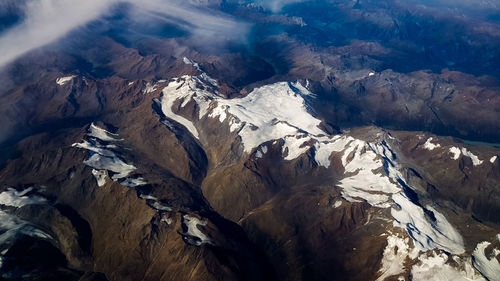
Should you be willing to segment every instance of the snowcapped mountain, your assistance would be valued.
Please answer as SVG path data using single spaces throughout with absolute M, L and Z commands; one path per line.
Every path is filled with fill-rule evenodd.
M 498 20 L 494 0 L 471 6 L 470 2 L 424 1 L 206 1 L 146 0 L 142 6 L 132 1 L 103 1 L 95 7 L 73 11 L 70 0 L 60 8 L 67 13 L 54 20 L 43 15 L 57 13 L 57 1 L 33 0 L 0 4 L 0 50 L 14 50 L 0 68 L 0 280 L 441 280 L 500 280 L 500 109 Z M 31 31 L 53 32 L 50 42 L 32 41 Z M 63 18 L 64 29 L 53 25 Z

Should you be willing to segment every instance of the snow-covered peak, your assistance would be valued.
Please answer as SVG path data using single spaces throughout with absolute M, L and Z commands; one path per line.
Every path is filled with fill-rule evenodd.
M 307 135 L 324 135 L 325 133 L 318 127 L 321 121 L 311 115 L 308 111 L 304 97 L 312 94 L 298 82 L 293 83 L 285 82 L 280 82 L 255 89 L 245 97 L 237 99 L 224 99 L 220 98 L 216 100 L 217 105 L 210 114 L 209 116 L 213 118 L 218 118 L 220 122 L 224 122 L 226 118 L 230 120 L 232 131 L 238 130 L 238 134 L 241 136 L 244 147 L 244 151 L 248 153 L 254 148 L 267 141 L 283 138 L 288 136 Z
M 184 76 L 172 81 L 163 91 L 163 95 L 160 100 L 163 114 L 186 127 L 195 137 L 199 138 L 198 131 L 192 121 L 173 112 L 172 107 L 176 101 L 181 101 L 181 108 L 186 106 L 191 99 L 197 103 L 199 110 L 199 119 L 206 117 L 217 119 L 221 122 L 228 121 L 231 131 L 238 131 L 243 143 L 245 152 L 250 153 L 252 149 L 267 141 L 303 134 L 320 136 L 326 134 L 317 126 L 322 122 L 309 113 L 304 97 L 313 95 L 299 83 L 280 82 L 255 89 L 245 97 L 236 99 L 224 99 L 218 95 L 211 82 L 202 76 Z

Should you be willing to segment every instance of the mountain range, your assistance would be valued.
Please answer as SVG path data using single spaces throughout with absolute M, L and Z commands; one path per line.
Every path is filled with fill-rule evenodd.
M 0 115 L 0 280 L 465 280 L 500 281 L 500 22 L 498 1 L 434 1 L 360 0 L 284 1 L 148 0 L 143 3 L 131 1 L 69 1 L 29 0 L 0 3 Z

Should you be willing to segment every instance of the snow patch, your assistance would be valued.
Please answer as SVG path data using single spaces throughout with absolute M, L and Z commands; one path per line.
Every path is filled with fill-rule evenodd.
M 146 185 L 147 183 L 144 178 L 140 177 L 136 178 L 126 178 L 125 180 L 118 182 L 122 185 L 130 187 L 135 187 L 143 185 Z
M 209 76 L 204 72 L 202 70 L 199 64 L 186 57 L 184 57 L 183 60 L 184 63 L 190 65 L 191 65 L 197 69 L 197 70 L 202 73 L 199 76 L 201 79 L 206 81 L 212 85 L 212 86 L 217 87 L 218 85 L 215 79 L 214 79 Z
M 479 160 L 479 158 L 471 152 L 466 149 L 467 148 L 462 148 L 461 151 L 464 156 L 466 156 L 470 157 L 472 161 L 474 166 L 480 165 L 484 162 L 481 160 Z
M 112 151 L 108 149 L 108 147 L 97 142 L 90 142 L 86 140 L 82 140 L 82 142 L 73 144 L 72 146 L 88 150 L 94 153 L 108 157 L 114 157 L 115 155 L 116 154 Z
M 119 141 L 120 139 L 115 138 L 119 135 L 111 133 L 106 130 L 101 128 L 97 126 L 93 123 L 92 122 L 89 128 L 88 136 L 94 137 L 104 141 L 110 141 L 108 142 Z
M 292 160 L 297 158 L 302 154 L 309 150 L 310 147 L 304 144 L 311 139 L 305 135 L 293 136 L 294 135 L 290 136 L 287 136 L 283 138 L 285 142 L 282 148 L 282 153 L 287 156 L 284 157 L 285 160 Z
M 155 83 L 149 82 L 147 82 L 145 87 L 143 91 L 143 94 L 149 94 L 155 92 L 158 88 L 159 85 L 158 84 L 164 83 L 168 80 L 165 80 L 161 79 L 163 80 L 159 80 Z M 133 83 L 132 81 L 131 83 Z M 130 83 L 129 84 L 130 86 Z
M 161 202 L 157 200 L 148 205 L 154 209 L 158 211 L 172 211 L 172 208 L 166 205 L 161 203 Z
M 268 147 L 267 146 L 263 146 L 261 149 L 262 153 L 265 154 L 267 153 L 268 149 Z
M 157 85 L 155 84 L 150 83 L 152 82 L 147 82 L 145 89 L 143 90 L 143 94 L 148 94 L 153 92 L 157 90 Z
M 379 271 L 382 275 L 376 280 L 379 281 L 385 280 L 389 277 L 403 274 L 406 275 L 411 268 L 411 280 L 420 281 L 440 281 L 444 280 L 455 281 L 468 281 L 472 280 L 479 281 L 487 281 L 473 268 L 471 257 L 463 257 L 456 255 L 452 255 L 441 250 L 434 250 L 423 252 L 417 247 L 412 247 L 410 243 L 409 237 L 404 238 L 390 233 L 387 239 L 387 245 L 384 251 L 380 269 Z M 413 264 L 410 269 L 406 266 Z
M 379 271 L 382 275 L 375 280 L 379 281 L 383 281 L 388 277 L 397 275 L 401 274 L 405 272 L 405 262 L 408 257 L 409 253 L 409 239 L 407 238 L 403 239 L 395 235 L 391 235 L 387 237 L 387 245 L 384 250 L 383 257 L 381 262 L 382 266 Z
M 500 264 L 498 259 L 500 254 L 500 250 L 494 248 L 491 255 L 487 256 L 485 251 L 488 246 L 492 243 L 485 241 L 478 244 L 475 249 L 473 253 L 473 265 L 480 273 L 491 281 L 500 281 Z
M 32 196 L 26 195 L 33 190 L 32 186 L 22 191 L 18 191 L 12 188 L 8 188 L 5 192 L 0 193 L 0 205 L 9 206 L 18 208 L 27 205 L 37 204 L 41 204 L 46 203 L 46 199 L 39 196 Z
M 257 158 L 262 158 L 264 154 L 266 154 L 268 150 L 267 145 L 266 147 L 265 145 L 261 147 L 256 151 L 255 156 Z
M 337 200 L 334 204 L 333 206 L 334 208 L 338 208 L 342 205 L 342 201 L 341 200 Z
M 171 218 L 164 216 L 162 216 L 161 220 L 159 221 L 164 222 L 168 225 L 172 224 L 173 220 Z
M 259 150 L 258 150 L 255 155 L 257 159 L 258 158 L 262 158 L 263 156 L 262 152 Z
M 492 156 L 494 157 L 491 157 L 489 161 L 491 161 L 489 162 L 493 164 L 497 159 L 497 156 Z
M 172 211 L 172 208 L 162 203 L 159 199 L 154 196 L 145 194 L 141 194 L 138 196 L 142 199 L 147 200 L 147 204 L 153 209 L 157 211 Z
M 412 280 L 419 281 L 440 281 L 444 280 L 457 281 L 464 281 L 477 280 L 486 281 L 481 275 L 476 272 L 472 266 L 470 259 L 462 260 L 457 256 L 453 256 L 455 263 L 459 265 L 459 267 L 453 267 L 448 262 L 449 258 L 447 254 L 433 251 L 431 253 L 420 255 L 418 259 L 418 263 L 413 266 L 411 272 Z
M 159 200 L 154 196 L 145 194 L 140 194 L 139 198 L 140 197 L 142 199 L 147 200 L 151 200 L 155 201 Z
M 421 250 L 431 250 L 436 248 L 445 250 L 454 254 L 461 254 L 465 251 L 462 237 L 452 225 L 448 222 L 444 216 L 428 205 L 426 209 L 434 214 L 436 220 L 432 221 L 426 215 L 423 208 L 414 204 L 403 192 L 391 196 L 398 208 L 391 208 L 391 215 L 395 218 L 394 225 L 407 230 L 409 234 L 414 240 L 417 248 Z
M 460 149 L 456 147 L 451 147 L 449 150 L 449 151 L 452 155 L 452 159 L 457 161 L 462 154 L 467 157 L 471 158 L 472 161 L 474 166 L 477 166 L 482 164 L 484 162 L 481 160 L 475 155 L 471 152 L 466 149 L 467 148 L 462 148 Z M 491 157 L 490 161 L 492 164 L 496 158 L 496 156 L 494 156 L 494 159 L 492 158 Z M 492 163 L 492 159 L 493 159 L 493 162 Z
M 328 136 L 318 138 L 318 141 L 314 144 L 315 152 L 315 160 L 319 165 L 329 169 L 330 163 L 331 165 L 330 157 L 333 152 L 339 152 L 345 149 L 347 144 L 354 140 L 354 138 L 345 136 L 343 137 L 338 135 L 333 137 L 326 137 Z
M 194 66 L 198 71 L 201 71 L 201 69 L 198 63 L 197 63 L 186 57 L 183 57 L 183 61 L 185 64 Z
M 338 139 L 339 145 L 335 147 L 335 143 L 329 148 L 335 150 L 339 149 L 344 152 L 341 159 L 344 166 L 346 177 L 339 181 L 339 186 L 343 188 L 342 195 L 347 201 L 355 202 L 359 202 L 358 198 L 363 199 L 372 205 L 383 208 L 388 208 L 391 206 L 390 195 L 400 192 L 401 188 L 396 184 L 384 173 L 384 158 L 380 156 L 378 150 L 383 151 L 382 147 L 349 137 L 343 137 Z
M 95 169 L 102 170 L 107 170 L 116 173 L 111 177 L 115 181 L 126 177 L 136 169 L 135 165 L 128 164 L 121 159 L 115 154 L 111 157 L 101 155 L 96 153 L 96 154 L 91 155 L 91 157 L 83 162 L 85 164 Z
M 433 144 L 431 141 L 434 139 L 431 137 L 429 138 L 428 138 L 426 142 L 424 144 L 424 148 L 431 151 L 435 149 L 436 148 L 438 148 L 442 146 L 439 144 Z
M 56 79 L 56 83 L 61 86 L 67 83 L 72 80 L 76 77 L 78 76 L 75 75 L 70 75 L 72 76 L 60 77 Z
M 99 187 L 101 187 L 105 185 L 106 183 L 106 179 L 108 176 L 108 174 L 106 170 L 100 170 L 92 169 L 92 173 L 96 179 L 97 182 Z
M 133 164 L 128 164 L 116 150 L 120 147 L 113 144 L 106 144 L 106 142 L 115 142 L 121 140 L 116 138 L 118 135 L 108 132 L 92 123 L 88 130 L 87 139 L 82 140 L 82 142 L 73 144 L 72 146 L 88 150 L 92 153 L 89 158 L 83 161 L 84 164 L 93 168 L 92 172 L 99 186 L 105 185 L 106 179 L 110 172 L 112 173 L 111 179 L 114 181 L 118 181 L 122 184 L 131 187 L 147 184 L 143 178 L 126 178 L 137 169 Z
M 199 226 L 206 226 L 207 222 L 199 219 L 196 217 L 189 215 L 183 215 L 183 225 L 187 229 L 183 234 L 188 242 L 189 243 L 194 245 L 199 246 L 203 244 L 213 244 L 210 238 L 205 235 L 199 228 Z
M 458 160 L 461 154 L 461 152 L 459 148 L 455 147 L 451 147 L 449 150 L 449 151 L 452 155 L 452 159 L 454 160 Z

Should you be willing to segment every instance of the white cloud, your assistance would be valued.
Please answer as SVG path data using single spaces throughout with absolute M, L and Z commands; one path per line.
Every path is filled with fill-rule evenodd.
M 232 39 L 242 39 L 248 29 L 248 25 L 224 14 L 213 10 L 209 10 L 198 5 L 190 4 L 184 1 L 172 0 L 163 1 L 159 0 L 144 0 L 139 3 L 129 0 L 130 3 L 135 3 L 136 11 L 148 13 L 148 17 L 157 17 L 179 26 L 185 30 L 187 30 L 200 39 L 207 39 L 211 41 L 215 38 L 219 40 Z
M 128 2 L 139 13 L 147 13 L 149 17 L 155 17 L 166 20 L 181 27 L 201 39 L 212 39 L 219 36 L 221 40 L 244 36 L 247 26 L 224 14 L 206 10 L 178 0 L 144 0 L 140 1 L 126 0 L 28 0 L 25 9 L 26 16 L 24 21 L 0 35 L 0 68 L 26 53 L 49 44 L 66 35 L 71 31 L 107 13 L 114 4 Z
M 87 0 L 83 1 L 75 0 L 41 0 L 28 2 L 26 6 L 26 20 L 22 23 L 10 29 L 0 37 L 0 66 L 7 64 L 25 53 L 48 44 L 65 35 L 72 30 L 99 16 L 109 8 L 111 4 L 115 3 L 115 0 Z

